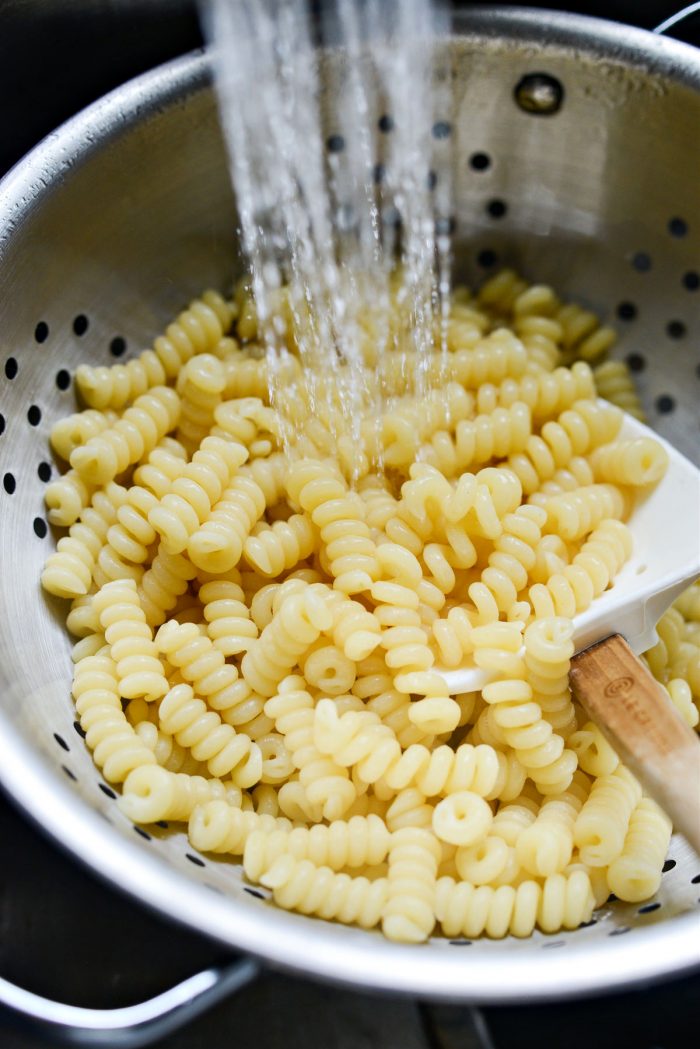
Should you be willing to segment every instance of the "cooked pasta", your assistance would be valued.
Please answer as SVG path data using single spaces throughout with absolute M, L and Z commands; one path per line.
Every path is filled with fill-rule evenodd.
M 70 464 L 86 482 L 94 484 L 105 484 L 150 452 L 162 437 L 174 428 L 180 417 L 180 399 L 173 389 L 165 386 L 159 386 L 138 398 L 119 420 L 74 449 L 70 456 Z
M 445 936 L 525 936 L 578 927 L 609 894 L 636 903 L 657 891 L 671 827 L 572 698 L 568 680 L 574 618 L 605 592 L 631 554 L 630 516 L 637 496 L 664 475 L 666 452 L 654 439 L 620 440 L 621 410 L 596 395 L 634 409 L 615 362 L 602 362 L 614 336 L 593 314 L 508 270 L 485 282 L 476 297 L 457 287 L 434 351 L 420 361 L 398 304 L 389 306 L 390 344 L 380 353 L 373 305 L 359 311 L 358 350 L 364 405 L 348 420 L 346 362 L 339 357 L 332 373 L 308 375 L 300 362 L 305 316 L 294 316 L 286 288 L 278 295 L 287 330 L 276 362 L 262 352 L 255 301 L 242 283 L 231 302 L 212 291 L 193 303 L 148 350 L 123 366 L 78 369 L 77 384 L 87 408 L 54 425 L 51 446 L 71 467 L 45 490 L 51 523 L 70 529 L 47 560 L 41 583 L 50 594 L 70 601 L 66 625 L 75 639 L 73 695 L 85 741 L 107 781 L 121 785 L 120 808 L 133 822 L 184 821 L 192 847 L 217 857 L 240 857 L 247 880 L 269 887 L 277 906 L 381 931 L 401 943 L 422 943 L 439 927 Z M 646 660 L 688 725 L 700 724 L 700 590 L 695 585 L 664 616 Z M 453 696 L 442 673 L 468 660 L 489 673 L 479 692 Z

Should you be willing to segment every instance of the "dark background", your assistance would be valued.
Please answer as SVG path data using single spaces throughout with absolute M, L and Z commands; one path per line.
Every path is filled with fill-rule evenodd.
M 34 143 L 83 106 L 129 78 L 157 64 L 202 44 L 194 0 L 0 0 L 0 173 L 21 157 Z M 594 0 L 588 3 L 570 2 L 560 5 L 567 10 L 614 19 L 650 29 L 684 6 L 684 0 Z M 695 15 L 674 32 L 678 37 L 700 45 L 700 16 Z M 549 8 L 559 6 L 554 2 L 532 1 L 524 6 Z
M 174 1049 L 215 1049 L 232 1043 L 238 1049 L 393 1049 L 521 1049 L 544 1045 L 574 1049 L 670 1049 L 695 1044 L 700 1023 L 700 977 L 690 977 L 650 989 L 589 1002 L 484 1010 L 492 1042 L 476 1031 L 473 1017 L 463 1008 L 430 1008 L 409 1000 L 389 1000 L 328 988 L 270 973 L 161 1045 Z M 39 993 L 83 1005 L 118 1006 L 152 995 L 225 955 L 222 948 L 158 918 L 101 883 L 48 842 L 0 797 L 0 975 Z M 0 175 L 43 136 L 82 107 L 134 75 L 202 44 L 194 2 L 177 0 L 0 0 Z M 568 3 L 565 9 L 652 28 L 683 5 L 675 0 L 609 0 L 605 3 Z M 18 1029 L 0 1012 L 0 1049 L 36 1049 L 47 1044 L 37 1036 Z M 700 16 L 695 16 L 674 34 L 700 46 Z M 536 1 L 524 6 L 553 7 Z

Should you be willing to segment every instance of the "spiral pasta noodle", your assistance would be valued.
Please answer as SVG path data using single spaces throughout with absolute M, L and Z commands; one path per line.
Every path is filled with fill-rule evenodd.
M 248 880 L 269 887 L 276 905 L 381 931 L 398 942 L 422 943 L 438 925 L 446 936 L 519 936 L 577 928 L 612 893 L 635 904 L 657 890 L 671 827 L 572 698 L 568 681 L 574 618 L 605 592 L 631 553 L 631 535 L 623 520 L 666 469 L 663 445 L 650 439 L 620 439 L 621 409 L 596 398 L 621 369 L 601 363 L 613 338 L 593 314 L 508 270 L 487 281 L 476 297 L 460 286 L 435 329 L 433 352 L 418 352 L 397 277 L 387 304 L 357 303 L 358 360 L 336 356 L 331 370 L 312 372 L 302 352 L 314 318 L 289 289 L 281 289 L 278 306 L 287 319 L 277 355 L 265 354 L 250 288 L 239 284 L 233 302 L 208 291 L 138 358 L 111 368 L 80 368 L 78 384 L 87 407 L 53 427 L 52 445 L 71 468 L 45 489 L 51 522 L 69 529 L 47 561 L 41 582 L 66 602 L 73 647 L 75 714 L 106 780 L 121 786 L 120 808 L 135 823 L 170 820 L 186 823 L 191 846 L 215 857 L 239 857 Z M 657 642 L 644 657 L 688 725 L 700 724 L 700 592 L 696 585 L 661 618 Z M 489 675 L 484 688 L 453 696 L 443 671 L 472 660 Z M 388 346 L 382 351 L 376 334 L 386 322 Z
M 207 519 L 214 504 L 219 500 L 226 485 L 247 457 L 247 451 L 242 445 L 214 437 L 207 437 L 193 457 L 160 500 L 157 506 L 149 511 L 148 520 L 160 537 L 166 551 L 172 554 L 182 553 L 187 547 L 190 539 Z
M 168 691 L 168 686 L 152 635 L 139 601 L 136 584 L 132 579 L 119 579 L 105 584 L 94 597 L 93 605 L 102 627 L 113 658 L 115 662 L 121 695 L 128 699 L 143 697 L 150 700 L 157 699 Z
M 72 688 L 72 692 L 87 745 L 93 752 L 95 763 L 102 769 L 106 780 L 111 783 L 122 783 L 133 769 L 154 764 L 156 759 L 151 751 L 143 744 L 125 716 L 120 699 L 120 686 L 114 661 L 104 649 L 91 656 L 87 656 L 76 663 Z
M 233 316 L 231 307 L 216 291 L 208 291 L 189 305 L 154 343 L 153 350 L 146 350 L 137 358 L 124 365 L 117 364 L 110 368 L 81 365 L 76 374 L 76 383 L 85 402 L 95 409 L 120 408 L 148 390 L 175 378 L 183 365 L 197 352 L 203 352 L 213 347 L 229 327 Z
M 180 408 L 180 399 L 173 389 L 163 386 L 159 386 L 138 398 L 119 420 L 74 449 L 70 457 L 71 466 L 89 483 L 105 484 L 151 451 L 162 437 L 178 423 Z

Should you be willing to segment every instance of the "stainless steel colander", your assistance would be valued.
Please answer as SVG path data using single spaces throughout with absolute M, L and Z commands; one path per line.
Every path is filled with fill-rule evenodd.
M 75 406 L 70 378 L 81 361 L 106 364 L 145 346 L 180 308 L 206 286 L 228 287 L 236 270 L 235 213 L 205 54 L 173 62 L 119 89 L 53 134 L 7 177 L 0 190 L 0 436 L 2 589 L 0 595 L 0 779 L 24 810 L 95 870 L 145 903 L 265 962 L 329 980 L 456 1001 L 500 1002 L 594 993 L 680 972 L 700 964 L 700 860 L 676 837 L 657 898 L 643 906 L 608 903 L 585 929 L 524 940 L 464 942 L 436 938 L 421 948 L 392 944 L 373 934 L 282 912 L 268 904 L 265 891 L 245 886 L 238 864 L 196 855 L 183 834 L 169 827 L 135 828 L 121 815 L 77 730 L 70 694 L 70 647 L 59 608 L 40 592 L 39 575 L 50 546 L 43 501 L 45 483 L 57 473 L 47 446 L 51 424 Z M 700 54 L 687 46 L 623 26 L 546 12 L 483 8 L 459 16 L 449 43 L 453 97 L 436 142 L 436 177 L 451 163 L 460 269 L 474 282 L 506 263 L 598 312 L 620 330 L 618 353 L 635 369 L 652 425 L 692 458 L 700 453 Z M 200 975 L 191 985 L 122 1018 L 88 1021 L 95 1031 L 137 1021 L 143 1040 L 149 1019 L 191 998 L 221 993 L 254 974 L 255 964 L 245 960 L 238 969 Z M 56 1010 L 0 982 L 0 995 L 37 1014 L 56 1015 Z M 66 1029 L 86 1016 L 68 1011 L 58 1016 Z

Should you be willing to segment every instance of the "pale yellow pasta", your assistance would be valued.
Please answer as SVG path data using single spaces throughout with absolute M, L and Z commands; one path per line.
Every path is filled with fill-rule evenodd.
M 493 818 L 493 814 L 487 802 L 477 794 L 469 791 L 456 791 L 437 803 L 433 815 L 432 827 L 437 837 L 442 841 L 459 846 L 475 845 L 487 837 Z
M 148 515 L 149 522 L 160 536 L 165 549 L 170 554 L 182 553 L 187 547 L 190 539 L 208 518 L 215 503 L 220 499 L 225 487 L 247 457 L 247 451 L 241 444 L 214 437 L 207 437 L 189 463 L 171 485 L 170 489 Z
M 576 818 L 589 793 L 590 783 L 585 775 L 577 770 L 568 789 L 556 797 L 545 799 L 533 823 L 520 834 L 516 843 L 516 857 L 521 867 L 531 875 L 545 877 L 564 871 L 570 861 L 574 845 L 574 826 Z
M 641 796 L 641 788 L 632 775 L 621 765 L 612 775 L 600 777 L 593 785 L 590 794 L 577 817 L 574 828 L 574 840 L 583 862 L 592 866 L 607 866 L 617 858 L 622 851 L 631 816 Z
M 534 434 L 528 440 L 523 451 L 507 457 L 506 464 L 518 477 L 526 494 L 530 495 L 554 475 L 558 468 L 566 466 L 574 456 L 586 454 L 594 448 L 615 438 L 622 422 L 622 413 L 612 406 L 600 404 L 591 399 L 576 402 L 558 416 L 557 420 L 545 422 L 540 434 Z
M 645 423 L 646 419 L 629 367 L 624 361 L 616 360 L 609 360 L 596 366 L 593 371 L 595 382 L 599 395 L 641 421 Z
M 272 889 L 275 902 L 288 909 L 346 923 L 354 923 L 363 928 L 371 928 L 379 923 L 386 907 L 389 890 L 388 879 L 380 878 L 372 882 L 362 876 L 353 878 L 343 873 L 338 874 L 326 867 L 317 867 L 308 860 L 295 860 L 291 855 L 283 855 L 278 858 L 260 878 L 260 883 Z
M 307 859 L 317 866 L 327 866 L 336 871 L 381 863 L 387 856 L 391 842 L 391 835 L 383 819 L 375 814 L 363 816 L 356 815 L 347 820 L 333 820 L 330 825 L 317 825 L 310 828 L 301 827 L 277 828 L 273 831 L 264 826 L 250 835 L 245 844 L 244 867 L 247 876 L 254 881 L 258 881 L 262 875 L 280 855 L 289 854 L 298 860 Z
M 529 407 L 535 425 L 559 414 L 579 400 L 593 398 L 596 392 L 593 375 L 589 366 L 584 361 L 577 361 L 571 368 L 559 367 L 552 372 L 540 372 L 525 375 L 518 379 L 506 379 L 497 386 L 491 383 L 483 383 L 477 392 L 477 408 L 479 412 L 488 413 L 499 407 L 509 407 L 516 402 L 523 402 Z
M 115 662 L 121 695 L 127 699 L 143 697 L 149 700 L 158 699 L 168 691 L 168 685 L 152 634 L 139 601 L 135 582 L 129 578 L 106 583 L 93 598 L 93 605 L 102 627 L 113 658 Z
M 389 851 L 388 894 L 382 912 L 382 929 L 389 938 L 403 942 L 418 943 L 427 940 L 435 924 L 435 895 L 437 868 L 441 855 L 441 849 L 436 839 L 428 830 L 416 827 L 405 827 L 394 832 Z
M 193 846 L 202 851 L 243 855 L 250 837 L 254 835 L 262 835 L 266 838 L 269 834 L 291 830 L 292 826 L 290 821 L 284 817 L 275 817 L 250 811 L 244 811 L 220 798 L 196 804 L 189 817 L 188 834 Z
M 109 368 L 103 367 L 93 368 L 83 364 L 76 373 L 76 383 L 85 402 L 95 408 L 120 408 L 150 388 L 176 378 L 183 364 L 196 352 L 203 352 L 213 347 L 228 329 L 233 318 L 233 308 L 217 292 L 209 290 L 196 300 L 169 325 L 164 334 L 156 338 L 153 349 L 144 351 L 140 356 L 124 365 L 118 364 Z
M 495 939 L 509 934 L 520 937 L 529 936 L 536 926 L 547 932 L 555 932 L 562 928 L 572 929 L 589 920 L 594 906 L 594 899 L 588 875 L 581 870 L 568 875 L 556 874 L 546 879 L 542 886 L 534 881 L 523 881 L 515 888 L 505 885 L 495 889 L 487 885 L 477 887 L 467 882 L 456 883 L 452 878 L 439 878 L 436 889 L 436 913 L 445 935 L 452 937 L 462 935 L 475 938 L 484 932 Z
M 94 409 L 88 409 L 59 420 L 51 429 L 50 442 L 53 449 L 64 460 L 69 461 L 74 450 L 113 425 L 118 417 L 114 411 L 98 411 Z
M 315 713 L 312 697 L 303 687 L 305 683 L 303 678 L 291 676 L 280 683 L 278 694 L 265 704 L 265 713 L 273 719 L 278 730 L 284 737 L 294 765 L 299 771 L 299 781 L 311 806 L 318 806 L 325 819 L 336 820 L 343 816 L 356 798 L 356 790 L 346 769 L 318 749 L 314 736 Z
M 655 802 L 649 798 L 641 798 L 632 813 L 622 851 L 610 865 L 607 872 L 607 881 L 610 889 L 619 899 L 631 902 L 639 902 L 654 895 L 660 886 L 662 867 L 669 848 L 672 827 L 671 822 Z
M 577 754 L 580 768 L 587 773 L 597 778 L 610 775 L 616 770 L 619 764 L 619 758 L 600 730 L 594 723 L 589 721 L 568 737 L 567 744 Z
M 103 771 L 105 779 L 112 783 L 121 783 L 133 769 L 154 764 L 156 760 L 151 750 L 145 746 L 128 721 L 122 709 L 116 663 L 103 648 L 95 654 L 79 660 L 75 668 L 72 690 L 81 727 L 84 731 L 87 745 L 93 752 L 95 762 Z
M 616 484 L 643 486 L 657 483 L 663 476 L 668 464 L 668 455 L 663 446 L 652 438 L 639 437 L 628 440 L 622 440 L 610 445 L 600 446 L 589 456 L 596 480 Z
M 71 469 L 57 480 L 47 485 L 45 496 L 45 502 L 48 509 L 48 519 L 51 524 L 58 527 L 68 527 L 75 522 L 94 494 L 96 486 L 86 483 L 76 470 Z
M 556 533 L 567 541 L 574 541 L 590 533 L 605 520 L 613 519 L 620 520 L 625 514 L 625 500 L 619 489 L 612 484 L 597 484 L 577 489 L 570 493 L 554 496 L 547 501 L 545 508 L 547 515 L 547 529 Z
M 269 526 L 261 522 L 253 528 L 243 547 L 243 554 L 247 563 L 258 572 L 267 577 L 275 577 L 292 568 L 311 554 L 315 548 L 316 537 L 313 525 L 304 515 L 292 514 L 287 521 L 278 521 Z
M 245 652 L 258 637 L 257 625 L 251 620 L 250 611 L 244 600 L 245 596 L 241 587 L 238 583 L 226 580 L 213 580 L 203 584 L 199 590 L 199 598 L 203 606 L 203 615 L 208 624 L 207 633 L 215 648 L 225 657 L 236 655 Z
M 74 449 L 70 457 L 71 466 L 90 484 L 105 484 L 154 449 L 159 440 L 177 424 L 180 412 L 180 398 L 170 387 L 160 386 L 138 398 L 119 420 Z
M 323 695 L 332 696 L 349 692 L 354 684 L 356 676 L 355 665 L 340 649 L 333 645 L 323 643 L 317 644 L 301 659 L 300 666 L 304 677 L 310 686 L 319 690 Z
M 41 578 L 42 588 L 59 597 L 71 598 L 89 594 L 97 560 L 106 542 L 109 529 L 116 522 L 118 507 L 124 503 L 128 492 L 120 485 L 113 483 L 95 492 L 89 505 L 81 511 L 78 521 L 70 527 L 68 535 L 58 540 L 57 549 L 47 560 Z
M 613 337 L 593 314 L 506 270 L 486 283 L 476 299 L 456 288 L 443 329 L 435 327 L 435 352 L 419 363 L 408 313 L 394 286 L 386 317 L 391 347 L 379 353 L 380 306 L 363 303 L 359 313 L 360 396 L 349 419 L 344 361 L 327 374 L 304 373 L 298 352 L 312 317 L 282 288 L 278 302 L 289 323 L 277 362 L 265 355 L 251 292 L 241 284 L 232 303 L 207 292 L 139 359 L 108 369 L 80 369 L 79 386 L 89 407 L 55 426 L 52 443 L 73 468 L 46 489 L 51 522 L 71 526 L 43 571 L 45 588 L 71 601 L 66 626 L 76 636 L 73 694 L 86 742 L 108 781 L 123 785 L 120 807 L 135 822 L 185 821 L 192 846 L 215 856 L 239 856 L 247 878 L 270 888 L 277 905 L 382 931 L 397 942 L 423 943 L 438 920 L 445 935 L 501 937 L 576 928 L 611 892 L 634 903 L 656 891 L 671 828 L 572 699 L 568 681 L 574 618 L 607 589 L 631 552 L 630 532 L 620 519 L 634 512 L 635 489 L 657 482 L 666 466 L 661 446 L 651 440 L 619 440 L 622 411 L 595 398 L 616 369 L 587 365 L 604 357 Z M 700 608 L 695 587 L 664 616 L 646 660 L 689 725 L 700 722 Z M 489 683 L 475 694 L 451 695 L 442 672 L 472 659 L 489 674 Z M 225 333 L 236 316 L 243 347 Z
M 234 785 L 228 786 L 217 779 L 171 772 L 157 765 L 145 765 L 131 771 L 125 781 L 119 803 L 121 810 L 136 823 L 151 823 L 160 820 L 188 820 L 195 806 L 216 799 L 226 800 L 230 796 L 234 805 L 241 796 Z
M 179 684 L 169 690 L 160 703 L 159 716 L 163 729 L 173 735 L 177 742 L 191 751 L 194 758 L 205 763 L 210 774 L 217 779 L 229 775 L 236 786 L 250 787 L 262 779 L 264 768 L 264 758 L 260 746 L 243 733 L 237 733 L 233 727 L 223 723 L 216 712 L 208 709 L 206 703 L 196 697 L 190 685 Z
M 195 450 L 210 431 L 214 423 L 215 410 L 221 402 L 225 385 L 225 373 L 223 365 L 217 357 L 211 354 L 203 353 L 192 357 L 182 368 L 177 376 L 176 389 L 181 399 L 181 411 L 177 437 L 190 452 Z

